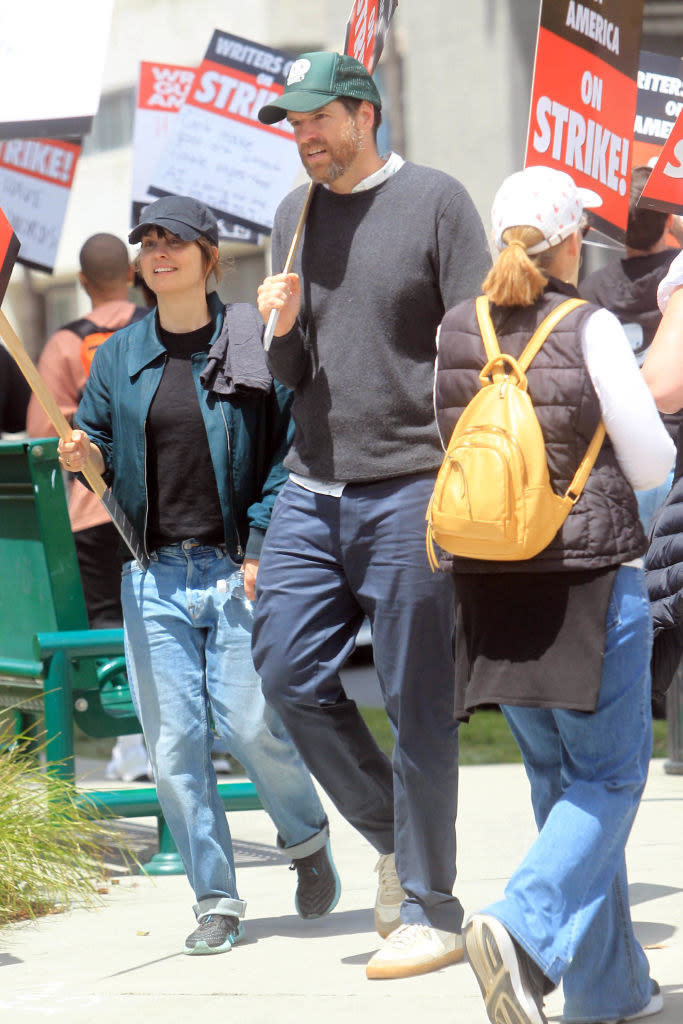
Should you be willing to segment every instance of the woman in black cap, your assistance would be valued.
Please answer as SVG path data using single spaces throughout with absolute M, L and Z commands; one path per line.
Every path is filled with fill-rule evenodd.
M 122 594 L 128 674 L 154 771 L 161 808 L 181 855 L 196 898 L 197 929 L 185 941 L 186 954 L 226 952 L 241 937 L 245 903 L 238 897 L 231 839 L 211 760 L 212 725 L 247 771 L 278 830 L 278 845 L 286 850 L 298 872 L 296 908 L 302 917 L 318 917 L 332 910 L 341 887 L 330 855 L 328 822 L 307 771 L 277 715 L 265 704 L 251 657 L 252 603 L 260 550 L 277 494 L 286 476 L 281 463 L 290 442 L 289 391 L 272 380 L 265 363 L 261 339 L 263 325 L 259 313 L 248 304 L 223 305 L 215 292 L 207 293 L 207 280 L 219 274 L 218 225 L 212 212 L 196 199 L 169 195 L 146 207 L 129 240 L 140 245 L 136 268 L 157 298 L 157 308 L 141 321 L 117 332 L 97 350 L 70 442 L 60 442 L 60 460 L 67 470 L 79 472 L 88 456 L 106 479 L 141 539 L 150 568 L 129 560 L 123 567 Z

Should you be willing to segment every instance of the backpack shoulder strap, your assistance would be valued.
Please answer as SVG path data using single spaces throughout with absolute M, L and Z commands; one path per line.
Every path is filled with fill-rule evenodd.
M 551 332 L 563 318 L 587 301 L 579 298 L 570 298 L 559 305 L 549 314 L 539 326 L 520 356 L 518 362 L 521 367 L 525 371 Z M 602 419 L 598 425 L 586 453 L 565 493 L 564 497 L 574 504 L 578 500 L 593 467 L 603 443 L 606 432 Z
M 487 295 L 483 294 L 477 297 L 475 303 L 475 307 L 477 319 L 488 361 L 500 356 L 501 352 L 493 323 L 490 315 L 489 302 Z
M 565 493 L 564 497 L 575 504 L 580 496 L 600 451 L 606 434 L 605 423 L 601 419 L 586 453 Z
M 84 317 L 75 320 L 64 325 L 60 330 L 68 330 L 77 335 L 82 341 L 90 334 L 103 332 L 106 328 L 99 327 L 90 319 Z
M 527 370 L 530 364 L 552 331 L 562 319 L 575 309 L 587 302 L 579 298 L 570 298 L 558 305 L 542 322 L 534 333 L 518 359 L 518 364 L 523 371 Z
M 82 340 L 90 335 L 95 334 L 113 333 L 123 327 L 128 326 L 142 319 L 151 311 L 149 307 L 135 306 L 130 318 L 126 322 L 119 327 L 103 326 L 98 325 L 91 319 L 87 317 L 82 317 L 63 325 L 62 330 L 68 330 L 74 333 Z
M 575 309 L 584 304 L 586 300 L 578 298 L 570 298 L 560 304 L 545 318 L 534 333 L 517 361 L 520 368 L 525 371 L 552 331 L 562 319 Z M 585 455 L 564 495 L 565 498 L 575 504 L 581 494 L 602 446 L 606 432 L 604 424 L 601 419 Z M 476 313 L 488 360 L 492 359 L 500 355 L 500 348 L 490 315 L 488 299 L 484 294 L 476 298 Z
M 534 333 L 517 361 L 521 369 L 526 371 L 531 362 L 551 332 L 564 317 L 587 301 L 579 298 L 570 298 L 561 303 L 543 320 Z M 476 298 L 475 306 L 478 323 L 488 361 L 501 355 L 500 347 L 490 313 L 488 297 L 484 294 Z

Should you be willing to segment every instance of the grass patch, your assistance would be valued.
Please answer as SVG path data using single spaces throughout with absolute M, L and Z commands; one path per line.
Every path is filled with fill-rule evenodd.
M 459 748 L 460 752 L 459 763 L 463 765 L 501 763 L 521 763 L 521 755 L 503 716 L 499 711 L 485 709 L 476 712 L 467 724 L 460 727 Z M 383 709 L 361 708 L 361 712 L 381 749 L 390 756 L 394 746 L 393 735 L 386 713 Z M 656 718 L 653 722 L 654 739 L 653 757 L 667 757 L 667 722 Z
M 98 888 L 104 876 L 103 851 L 114 842 L 120 847 L 120 837 L 105 823 L 87 818 L 77 805 L 75 787 L 53 775 L 48 775 L 34 753 L 28 753 L 20 741 L 0 752 L 0 927 L 11 922 L 65 909 L 74 903 L 90 906 L 99 902 Z
M 472 716 L 470 722 L 460 727 L 460 765 L 521 762 L 519 751 L 502 714 L 496 710 L 482 709 Z M 361 707 L 361 712 L 381 749 L 390 756 L 393 749 L 393 735 L 384 709 Z M 87 736 L 75 725 L 75 753 L 80 756 L 108 761 L 115 739 L 94 739 Z M 666 720 L 654 719 L 653 724 L 654 739 L 653 757 L 668 757 Z

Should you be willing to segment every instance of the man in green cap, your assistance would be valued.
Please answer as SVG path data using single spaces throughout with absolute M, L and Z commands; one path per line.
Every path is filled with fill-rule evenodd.
M 379 885 L 374 921 L 385 942 L 366 967 L 368 978 L 396 978 L 433 970 L 462 958 L 462 906 L 454 896 L 458 731 L 453 720 L 453 600 L 450 577 L 429 571 L 425 548 L 425 512 L 443 455 L 434 419 L 432 389 L 436 331 L 446 309 L 477 293 L 491 262 L 482 223 L 464 187 L 448 175 L 378 152 L 376 138 L 382 100 L 370 75 L 357 60 L 337 53 L 303 53 L 292 65 L 283 95 L 258 113 L 268 125 L 287 117 L 313 188 L 303 241 L 291 274 L 280 274 L 305 200 L 305 187 L 286 196 L 276 213 L 272 243 L 274 274 L 259 287 L 259 309 L 266 322 L 274 309 L 279 315 L 268 360 L 273 375 L 294 390 L 295 440 L 285 463 L 291 472 L 276 505 L 260 561 L 253 639 L 255 661 L 268 700 L 278 709 L 305 761 L 343 814 L 379 852 Z M 380 752 L 338 676 L 365 616 L 371 621 L 376 669 L 396 741 L 393 764 Z

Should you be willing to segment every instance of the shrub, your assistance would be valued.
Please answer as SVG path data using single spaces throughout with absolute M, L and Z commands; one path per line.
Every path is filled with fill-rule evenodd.
M 106 848 L 119 838 L 109 824 L 88 818 L 77 802 L 75 789 L 71 784 L 45 771 L 34 754 L 27 753 L 27 744 L 21 740 L 0 751 L 0 916 L 0 927 L 11 922 L 66 908 L 74 903 L 91 906 L 99 901 L 97 886 L 103 875 L 103 859 Z

